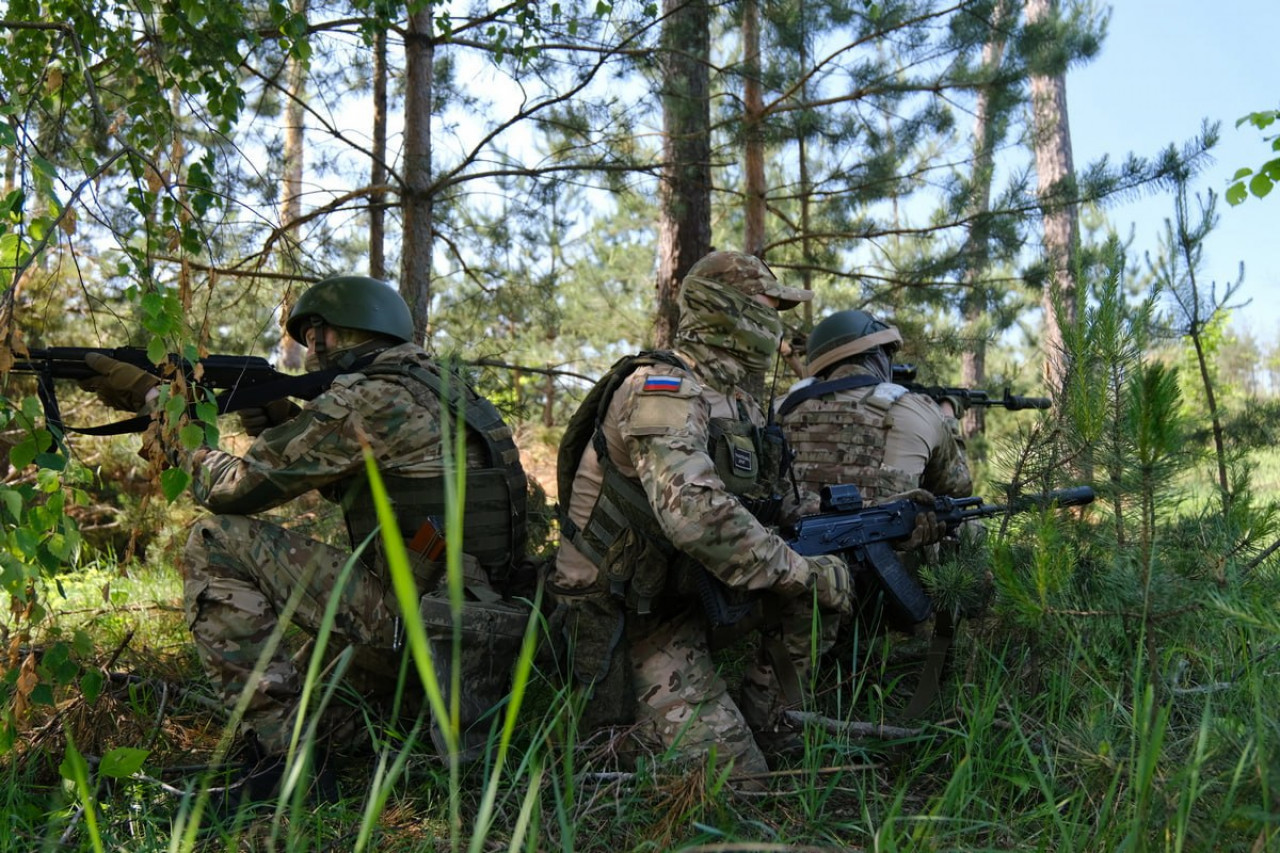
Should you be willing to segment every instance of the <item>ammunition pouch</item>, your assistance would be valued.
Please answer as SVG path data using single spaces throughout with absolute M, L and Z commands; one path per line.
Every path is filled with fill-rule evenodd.
M 716 470 L 726 487 L 758 521 L 765 525 L 774 525 L 780 516 L 782 504 L 781 486 L 787 454 L 787 444 L 779 426 L 773 425 L 763 428 L 746 421 L 715 417 L 711 422 L 709 433 L 709 452 Z
M 419 614 L 426 632 L 433 669 L 447 705 L 452 701 L 450 695 L 453 667 L 456 659 L 459 671 L 461 748 L 463 761 L 477 759 L 488 739 L 489 726 L 476 724 L 488 723 L 491 713 L 509 693 L 512 665 L 518 655 L 530 616 L 528 606 L 506 601 L 465 601 L 456 620 L 449 598 L 430 594 L 420 597 Z M 431 736 L 440 755 L 447 755 L 447 743 L 440 730 L 439 721 L 432 720 Z M 455 658 L 455 625 L 458 644 Z
M 634 721 L 635 690 L 628 644 L 625 640 L 626 620 L 622 602 L 608 594 L 588 593 L 580 595 L 557 595 L 558 606 L 549 621 L 555 643 L 562 649 L 563 669 L 569 673 L 572 683 L 585 691 L 586 699 L 579 717 L 579 726 L 586 729 L 612 725 L 627 725 Z
M 670 550 L 662 548 L 659 542 L 629 528 L 622 531 L 607 552 L 600 566 L 601 573 L 608 583 L 611 595 L 625 601 L 628 609 L 642 615 L 651 614 L 653 600 L 663 593 L 666 587 L 671 559 Z

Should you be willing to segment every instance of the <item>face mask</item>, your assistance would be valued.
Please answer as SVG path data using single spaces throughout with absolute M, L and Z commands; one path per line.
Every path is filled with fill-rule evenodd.
M 676 336 L 683 342 L 692 342 L 722 351 L 740 363 L 744 373 L 763 373 L 768 370 L 776 353 L 784 326 L 777 310 L 759 302 L 735 288 L 710 279 L 690 275 L 685 280 L 680 296 L 680 320 Z

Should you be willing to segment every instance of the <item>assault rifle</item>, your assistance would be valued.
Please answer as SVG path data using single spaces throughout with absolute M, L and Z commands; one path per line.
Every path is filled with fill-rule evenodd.
M 869 568 L 882 589 L 891 608 L 914 625 L 931 616 L 932 604 L 927 594 L 902 565 L 891 545 L 893 541 L 906 540 L 914 530 L 918 513 L 931 510 L 950 532 L 967 520 L 1057 506 L 1080 506 L 1093 502 L 1095 495 L 1092 487 L 1084 486 L 1019 497 L 1006 506 L 984 504 L 982 497 L 951 498 L 938 496 L 931 508 L 907 498 L 864 508 L 859 488 L 851 484 L 825 486 L 821 493 L 821 513 L 800 518 L 791 526 L 789 546 L 800 555 L 840 554 L 851 563 Z
M 48 425 L 59 433 L 70 431 L 91 435 L 112 435 L 142 431 L 150 422 L 150 416 L 131 417 L 108 425 L 79 428 L 66 426 L 62 421 L 54 384 L 54 380 L 81 380 L 97 375 L 85 362 L 86 354 L 97 353 L 130 364 L 165 379 L 180 372 L 190 384 L 220 392 L 215 397 L 218 415 L 258 406 L 286 397 L 312 399 L 329 386 L 341 370 L 326 370 L 295 376 L 278 372 L 266 359 L 256 356 L 209 355 L 193 363 L 179 355 L 169 353 L 162 364 L 155 364 L 144 349 L 131 347 L 105 348 L 73 347 L 30 349 L 25 359 L 15 361 L 9 373 L 36 375 L 38 394 L 43 406 Z
M 926 386 L 915 382 L 916 374 L 916 366 L 909 364 L 894 364 L 892 368 L 892 380 L 912 392 L 929 396 L 937 402 L 941 402 L 949 397 L 957 399 L 967 408 L 978 407 L 1002 407 L 1011 411 L 1030 409 L 1050 409 L 1053 401 L 1044 397 L 1026 397 L 1011 394 L 1010 388 L 1005 387 L 1002 397 L 993 397 L 985 390 L 938 386 Z

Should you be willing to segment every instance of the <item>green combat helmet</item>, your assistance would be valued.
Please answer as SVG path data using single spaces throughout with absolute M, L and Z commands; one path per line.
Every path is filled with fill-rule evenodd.
M 403 342 L 414 340 L 414 325 L 409 308 L 397 291 L 386 282 L 366 276 L 341 275 L 325 279 L 312 286 L 301 295 L 291 310 L 286 326 L 289 336 L 301 344 L 306 345 L 305 334 L 311 317 L 318 317 L 328 325 L 372 332 L 391 337 Z
M 809 375 L 816 376 L 829 367 L 848 358 L 868 352 L 878 347 L 885 347 L 889 357 L 902 345 L 902 337 L 897 329 L 860 310 L 844 310 L 830 315 L 817 324 L 810 333 L 807 343 L 807 358 Z

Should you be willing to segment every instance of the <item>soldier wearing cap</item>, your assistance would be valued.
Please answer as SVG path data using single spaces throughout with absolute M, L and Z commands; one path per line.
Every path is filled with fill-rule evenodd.
M 327 278 L 302 293 L 288 317 L 287 334 L 307 348 L 307 370 L 332 373 L 332 384 L 300 408 L 286 398 L 238 413 L 254 443 L 240 456 L 207 445 L 191 451 L 161 438 L 158 451 L 193 474 L 194 499 L 214 514 L 195 521 L 182 556 L 185 616 L 204 667 L 229 710 L 249 691 L 243 719 L 248 747 L 240 781 L 220 803 L 225 808 L 270 797 L 279 779 L 298 717 L 303 677 L 278 635 L 286 606 L 294 606 L 289 623 L 315 635 L 333 598 L 338 595 L 330 646 L 353 647 L 352 680 L 374 698 L 390 697 L 396 687 L 402 620 L 389 575 L 366 471 L 365 452 L 373 453 L 413 560 L 413 569 L 440 683 L 448 688 L 453 622 L 448 601 L 438 593 L 445 573 L 439 546 L 448 477 L 454 467 L 442 438 L 443 411 L 461 412 L 466 438 L 467 487 L 462 540 L 464 585 L 461 716 L 463 757 L 473 757 L 488 734 L 485 712 L 505 695 L 510 666 L 527 614 L 506 610 L 494 586 L 524 554 L 526 481 L 510 431 L 492 406 L 443 369 L 416 343 L 409 307 L 391 285 L 371 278 L 350 275 Z M 313 490 L 341 505 L 353 547 L 335 547 L 254 516 Z M 86 360 L 96 374 L 82 384 L 115 408 L 143 410 L 158 393 L 155 376 L 104 356 L 92 355 Z M 438 726 L 431 732 L 438 748 L 447 746 Z M 361 709 L 348 709 L 348 716 L 359 721 Z M 352 550 L 362 545 L 361 556 L 353 563 Z M 471 635 L 472 623 L 489 627 Z
M 808 668 L 814 605 L 830 613 L 851 609 L 847 566 L 835 557 L 806 558 L 794 553 L 772 529 L 780 504 L 784 443 L 768 429 L 760 405 L 745 388 L 757 387 L 774 360 L 782 330 L 779 312 L 811 298 L 811 292 L 783 286 L 760 259 L 738 252 L 718 251 L 696 262 L 682 282 L 675 350 L 669 353 L 646 353 L 620 361 L 583 404 L 595 417 L 588 440 L 561 444 L 561 546 L 549 586 L 558 605 L 555 626 L 571 647 L 572 675 L 590 694 L 585 713 L 594 722 L 632 722 L 642 747 L 696 761 L 711 755 L 740 779 L 768 769 L 758 738 L 785 727 L 784 708 L 798 701 Z M 776 629 L 749 668 L 740 701 L 731 697 L 710 656 L 709 628 L 732 620 L 761 597 L 770 601 Z

